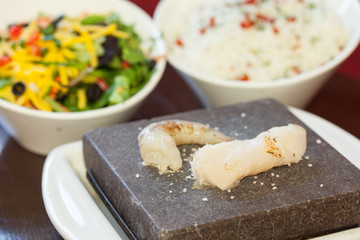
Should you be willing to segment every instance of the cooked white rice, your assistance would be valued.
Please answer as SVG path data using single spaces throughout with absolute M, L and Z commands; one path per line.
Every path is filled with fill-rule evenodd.
M 340 52 L 347 42 L 349 35 L 341 25 L 337 16 L 332 10 L 326 6 L 326 0 L 254 0 L 199 0 L 194 1 L 194 5 L 178 24 L 173 29 L 174 33 L 167 40 L 171 55 L 182 62 L 204 73 L 221 78 L 257 81 L 265 81 L 274 80 L 291 76 L 313 69 L 329 61 Z

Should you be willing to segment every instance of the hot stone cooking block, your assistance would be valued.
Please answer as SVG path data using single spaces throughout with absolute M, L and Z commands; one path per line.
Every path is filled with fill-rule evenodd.
M 121 124 L 89 131 L 83 136 L 83 150 L 86 167 L 113 207 L 138 239 L 303 239 L 358 226 L 360 221 L 360 171 L 352 164 L 296 117 L 283 105 L 271 98 L 223 107 L 198 110 Z M 160 174 L 155 167 L 143 166 L 138 146 L 137 137 L 141 129 L 153 122 L 167 119 L 180 119 L 201 122 L 239 139 L 249 139 L 272 127 L 295 123 L 304 126 L 307 132 L 307 151 L 301 163 L 275 168 L 261 174 L 244 178 L 237 187 L 228 192 L 216 188 L 192 189 L 194 181 L 191 175 L 190 164 L 186 161 L 179 172 Z M 184 159 L 188 160 L 197 145 L 184 145 L 179 147 Z

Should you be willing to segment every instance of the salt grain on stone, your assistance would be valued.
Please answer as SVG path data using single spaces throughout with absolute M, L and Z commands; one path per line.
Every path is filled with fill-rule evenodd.
M 241 117 L 244 118 L 246 117 L 246 113 L 242 112 L 244 113 L 241 113 Z
M 317 139 L 316 142 L 317 144 L 321 144 L 323 142 L 319 139 Z
M 206 197 L 201 200 L 203 201 L 208 201 L 208 199 Z
M 135 177 L 138 178 L 141 176 L 138 174 L 136 174 Z

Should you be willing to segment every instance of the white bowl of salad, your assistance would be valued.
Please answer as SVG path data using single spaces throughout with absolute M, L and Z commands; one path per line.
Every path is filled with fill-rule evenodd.
M 0 9 L 0 121 L 3 126 L 16 141 L 27 150 L 44 156 L 55 147 L 62 144 L 80 139 L 87 130 L 119 123 L 130 120 L 141 104 L 157 85 L 163 74 L 166 64 L 164 44 L 160 33 L 149 15 L 130 1 L 116 0 L 93 1 L 79 0 L 75 1 L 69 0 L 57 1 L 39 0 L 31 1 L 13 0 Z
M 343 1 L 339 0 L 326 1 L 318 0 L 282 0 L 278 1 L 264 0 L 228 0 L 224 1 L 210 0 L 162 0 L 158 5 L 154 14 L 154 19 L 163 35 L 168 54 L 168 60 L 178 71 L 200 96 L 206 106 L 219 106 L 262 98 L 274 98 L 288 105 L 303 108 L 307 105 L 337 68 L 353 51 L 359 45 L 360 35 L 360 4 L 358 0 Z

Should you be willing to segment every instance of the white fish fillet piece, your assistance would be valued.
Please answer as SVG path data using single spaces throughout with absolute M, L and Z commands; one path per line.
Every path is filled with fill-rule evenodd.
M 176 171 L 182 167 L 182 159 L 179 151 L 176 145 L 185 144 L 190 144 L 194 143 L 203 145 L 206 144 L 215 144 L 221 142 L 233 140 L 235 138 L 226 135 L 206 125 L 196 122 L 181 120 L 164 120 L 166 121 L 155 122 L 142 129 L 138 136 L 138 140 L 141 157 L 147 165 L 151 165 L 157 167 L 162 172 Z
M 302 158 L 306 150 L 306 130 L 301 126 L 294 124 L 290 124 L 286 126 L 275 127 L 261 133 L 255 138 L 248 140 L 236 140 L 228 142 L 219 143 L 215 145 L 206 145 L 198 150 L 193 156 L 192 169 L 194 175 L 197 183 L 219 187 L 220 189 L 225 190 L 232 188 L 238 181 L 249 175 L 255 175 L 275 167 L 293 163 L 298 163 Z

